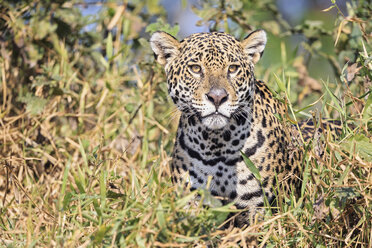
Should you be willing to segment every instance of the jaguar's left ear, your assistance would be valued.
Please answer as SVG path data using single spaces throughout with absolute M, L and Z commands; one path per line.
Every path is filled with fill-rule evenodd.
M 251 59 L 254 64 L 258 62 L 262 55 L 267 41 L 266 33 L 264 30 L 260 29 L 255 31 L 254 31 L 247 36 L 241 43 L 245 52 Z

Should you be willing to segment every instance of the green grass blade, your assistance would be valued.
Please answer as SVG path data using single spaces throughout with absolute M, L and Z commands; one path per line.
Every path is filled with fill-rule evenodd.
M 261 182 L 261 177 L 260 173 L 258 169 L 250 159 L 241 151 L 241 154 L 245 163 L 247 167 L 252 173 L 255 177 L 255 178 Z

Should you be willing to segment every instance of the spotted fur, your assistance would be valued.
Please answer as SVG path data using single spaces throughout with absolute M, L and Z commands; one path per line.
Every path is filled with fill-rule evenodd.
M 281 103 L 275 99 L 265 84 L 254 77 L 254 65 L 262 55 L 266 42 L 266 33 L 262 30 L 257 30 L 248 35 L 246 39 L 240 41 L 225 33 L 202 33 L 194 34 L 179 42 L 169 34 L 162 32 L 155 32 L 149 41 L 159 63 L 164 66 L 167 78 L 169 95 L 182 113 L 180 118 L 171 166 L 174 182 L 187 183 L 194 189 L 206 187 L 208 176 L 212 177 L 209 189 L 213 195 L 221 197 L 227 202 L 234 202 L 237 208 L 246 210 L 251 215 L 243 214 L 237 219 L 238 226 L 249 222 L 249 216 L 257 214 L 264 205 L 264 193 L 270 203 L 274 200 L 273 188 L 276 182 L 276 174 L 279 181 L 285 177 L 296 178 L 302 158 L 302 154 L 297 142 L 277 117 L 284 114 L 284 109 Z M 262 186 L 245 164 L 242 157 L 241 151 L 257 166 L 261 176 Z

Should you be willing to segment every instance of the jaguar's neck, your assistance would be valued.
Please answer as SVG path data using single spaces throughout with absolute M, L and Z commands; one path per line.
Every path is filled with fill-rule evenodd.
M 181 115 L 179 124 L 177 145 L 183 150 L 187 152 L 188 156 L 203 161 L 204 164 L 213 166 L 219 162 L 229 165 L 234 165 L 240 157 L 240 152 L 243 148 L 245 142 L 251 133 L 252 121 L 252 116 L 242 115 L 236 116 L 230 120 L 230 122 L 222 129 L 213 130 L 206 127 L 197 116 L 193 116 Z

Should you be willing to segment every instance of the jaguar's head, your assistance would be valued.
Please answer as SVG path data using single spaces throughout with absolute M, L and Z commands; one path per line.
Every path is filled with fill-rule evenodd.
M 220 129 L 226 126 L 231 118 L 235 118 L 242 114 L 246 115 L 252 112 L 254 92 L 255 88 L 254 65 L 261 57 L 267 40 L 264 30 L 256 30 L 248 35 L 244 40 L 240 41 L 225 33 L 200 33 L 194 34 L 179 42 L 176 38 L 164 32 L 155 32 L 149 40 L 157 61 L 164 66 L 167 78 L 169 94 L 179 109 L 186 114 L 197 114 L 207 128 L 212 129 Z

